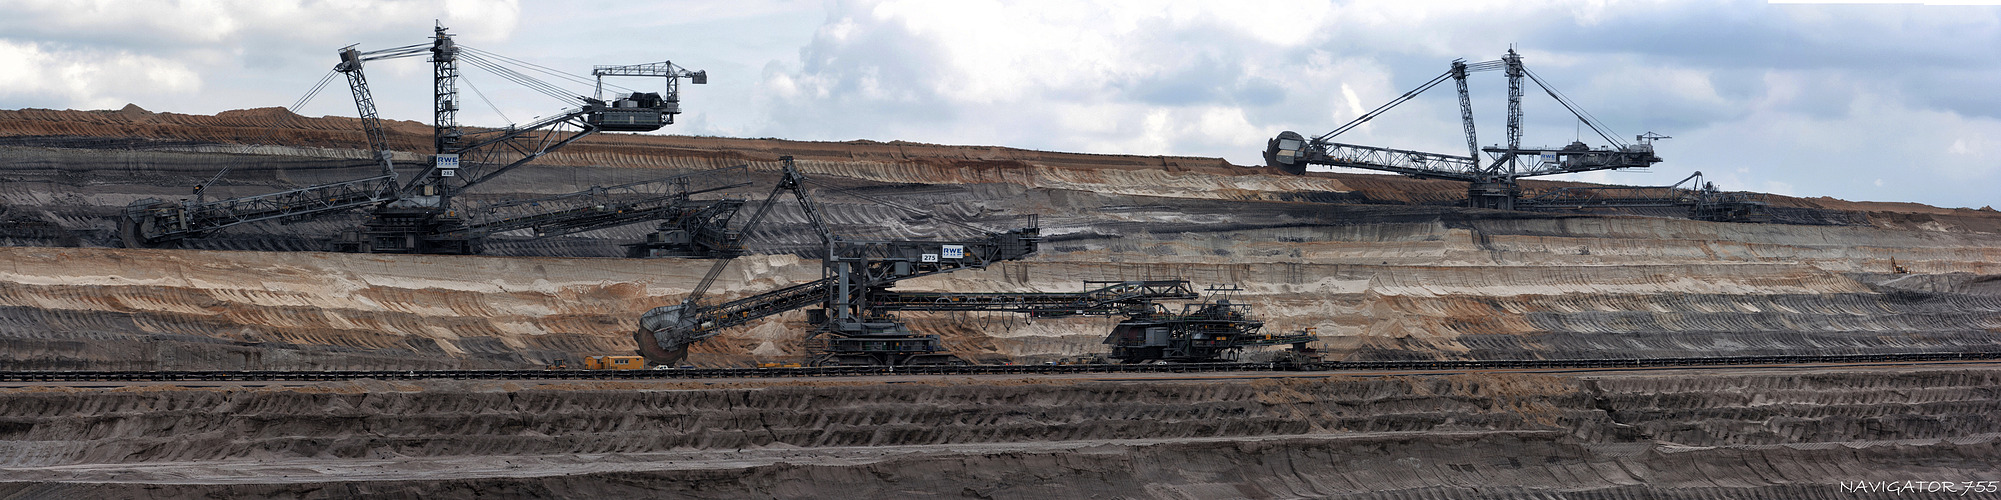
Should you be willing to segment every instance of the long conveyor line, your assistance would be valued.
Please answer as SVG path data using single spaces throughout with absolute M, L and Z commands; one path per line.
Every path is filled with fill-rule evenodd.
M 596 380 L 815 377 L 902 375 L 1063 374 L 1092 373 L 1181 373 L 1277 371 L 1292 372 L 1479 370 L 1500 369 L 1564 369 L 1673 368 L 1719 366 L 1867 363 L 1926 363 L 2001 359 L 2001 352 L 1961 352 L 1953 353 L 1920 353 L 1699 357 L 1608 359 L 1340 361 L 1303 364 L 1245 363 L 1014 365 L 908 366 L 842 366 L 786 368 L 689 368 L 646 370 L 353 370 L 331 371 L 0 371 L 0 382 L 179 381 L 313 381 L 446 379 L 487 380 L 581 379 Z

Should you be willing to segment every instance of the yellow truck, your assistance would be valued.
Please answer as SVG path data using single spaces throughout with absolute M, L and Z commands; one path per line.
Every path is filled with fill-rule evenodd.
M 646 368 L 646 363 L 643 357 L 639 356 L 590 356 L 585 358 L 584 367 L 589 370 L 633 370 Z

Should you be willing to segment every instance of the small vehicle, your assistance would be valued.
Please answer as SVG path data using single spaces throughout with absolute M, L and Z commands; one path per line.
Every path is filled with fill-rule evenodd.
M 590 356 L 585 358 L 584 368 L 590 370 L 634 370 L 647 368 L 644 357 L 633 355 L 625 356 Z

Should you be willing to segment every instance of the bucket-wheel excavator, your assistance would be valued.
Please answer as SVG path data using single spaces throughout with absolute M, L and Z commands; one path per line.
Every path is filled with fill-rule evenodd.
M 834 237 L 805 188 L 806 179 L 785 156 L 780 181 L 741 229 L 727 233 L 724 246 L 733 251 L 717 261 L 681 304 L 656 308 L 643 315 L 634 337 L 640 352 L 656 364 L 676 364 L 686 357 L 688 345 L 720 334 L 726 328 L 816 304 L 821 307 L 808 314 L 816 328 L 811 338 L 821 340 L 820 364 L 860 364 L 893 365 L 952 363 L 959 359 L 946 353 L 937 336 L 916 334 L 892 317 L 876 313 L 869 299 L 901 280 L 966 269 L 983 268 L 997 262 L 1020 259 L 1034 252 L 1041 237 L 1036 226 L 1002 232 L 987 232 L 982 239 L 955 241 L 854 241 Z M 821 240 L 822 279 L 715 305 L 704 305 L 700 301 L 734 256 L 742 253 L 741 237 L 756 228 L 779 198 L 789 190 Z
M 1644 168 L 1663 160 L 1654 154 L 1653 141 L 1668 137 L 1650 133 L 1639 135 L 1633 145 L 1620 141 L 1609 129 L 1522 64 L 1520 55 L 1511 49 L 1502 59 L 1471 64 L 1456 59 L 1447 72 L 1330 132 L 1309 139 L 1294 131 L 1284 131 L 1269 141 L 1264 156 L 1268 166 L 1295 175 L 1305 173 L 1308 164 L 1386 171 L 1421 179 L 1446 179 L 1468 182 L 1468 205 L 1479 208 L 1512 209 L 1521 192 L 1517 178 L 1615 169 Z M 1456 82 L 1468 155 L 1462 156 L 1331 142 L 1335 137 L 1354 129 L 1447 80 Z M 1521 146 L 1523 80 L 1528 78 L 1612 146 L 1593 148 L 1579 141 L 1560 148 L 1525 148 Z M 1478 147 L 1466 78 L 1470 72 L 1504 70 L 1509 83 L 1506 147 Z M 1483 164 L 1480 153 L 1486 152 L 1492 160 Z
M 979 293 L 882 291 L 871 296 L 871 306 L 880 311 L 977 311 L 1017 313 L 1039 318 L 1082 316 L 1124 316 L 1101 343 L 1111 347 L 1108 358 L 1122 363 L 1191 363 L 1235 361 L 1244 347 L 1290 345 L 1287 355 L 1302 361 L 1318 353 L 1307 345 L 1320 339 L 1310 330 L 1278 334 L 1262 333 L 1263 322 L 1252 318 L 1249 305 L 1233 303 L 1227 298 L 1182 305 L 1180 312 L 1172 311 L 1160 301 L 1188 301 L 1200 298 L 1186 280 L 1151 280 L 1143 281 L 1086 281 L 1082 292 Z M 1232 292 L 1240 289 L 1210 287 L 1207 292 Z
M 1768 204 L 1749 193 L 1723 191 L 1704 179 L 1702 172 L 1698 171 L 1674 184 L 1663 186 L 1597 186 L 1567 187 L 1550 190 L 1517 200 L 1516 208 L 1540 211 L 1575 211 L 1644 208 L 1682 208 L 1689 219 L 1718 222 L 1770 222 L 1772 218 Z
M 1133 313 L 1116 325 L 1103 342 L 1111 347 L 1110 358 L 1125 363 L 1158 362 L 1201 362 L 1234 361 L 1245 346 L 1291 346 L 1289 356 L 1308 357 L 1318 355 L 1308 344 L 1319 340 L 1311 329 L 1288 333 L 1273 334 L 1263 333 L 1264 322 L 1252 318 L 1248 305 L 1233 302 L 1225 297 L 1210 301 L 1183 305 L 1181 311 L 1175 312 L 1160 304 L 1150 304 L 1148 308 Z M 1211 292 L 1224 290 L 1212 288 Z
M 798 200 L 802 213 L 820 238 L 822 279 L 713 305 L 700 301 L 730 262 L 727 258 L 716 261 L 681 304 L 659 307 L 642 314 L 634 336 L 638 351 L 654 364 L 672 366 L 684 361 L 692 344 L 722 334 L 726 329 L 808 306 L 807 322 L 815 326 L 805 342 L 815 365 L 900 365 L 965 363 L 944 349 L 939 336 L 913 332 L 894 312 L 990 312 L 1022 314 L 1040 318 L 1083 316 L 1125 316 L 1128 322 L 1145 322 L 1140 331 L 1152 332 L 1166 326 L 1172 333 L 1142 338 L 1125 360 L 1211 361 L 1249 345 L 1275 345 L 1277 337 L 1255 335 L 1260 323 L 1246 319 L 1242 306 L 1207 304 L 1201 313 L 1169 314 L 1158 302 L 1199 298 L 1186 280 L 1086 281 L 1080 292 L 1014 292 L 984 293 L 904 291 L 890 289 L 901 280 L 988 266 L 997 262 L 1021 259 L 1033 253 L 1042 237 L 1031 216 L 1029 227 L 1002 232 L 986 231 L 982 238 L 954 241 L 867 241 L 843 239 L 832 234 L 804 186 L 808 181 L 785 156 L 780 181 L 744 225 L 723 238 L 733 257 L 743 252 L 741 238 L 763 221 L 774 203 L 788 191 Z M 1278 343 L 1309 342 L 1312 336 L 1293 335 Z M 1217 325 L 1226 325 L 1237 333 L 1220 334 Z M 919 210 L 872 199 L 913 213 Z M 1192 346 L 1162 350 L 1159 345 Z
M 401 253 L 478 253 L 488 234 L 532 228 L 537 238 L 650 221 L 662 221 L 663 232 L 681 231 L 669 236 L 655 235 L 639 255 L 714 256 L 720 249 L 697 245 L 701 238 L 684 237 L 688 228 L 697 233 L 720 231 L 702 224 L 727 220 L 742 203 L 734 200 L 690 200 L 686 177 L 672 177 L 587 190 L 538 200 L 460 207 L 453 200 L 473 188 L 583 138 L 602 131 L 646 132 L 672 124 L 679 108 L 678 80 L 706 83 L 706 72 L 688 70 L 668 62 L 593 68 L 597 92 L 593 98 L 574 94 L 509 67 L 517 64 L 556 75 L 544 68 L 455 43 L 452 34 L 440 25 L 430 43 L 363 52 L 351 46 L 339 50 L 340 62 L 301 103 L 338 75 L 344 75 L 353 94 L 373 159 L 382 168 L 379 176 L 248 197 L 207 201 L 198 185 L 195 199 L 172 202 L 150 199 L 133 203 L 121 217 L 121 235 L 127 246 L 163 246 L 241 224 L 272 220 L 296 222 L 374 206 L 365 223 L 334 238 L 330 251 Z M 433 66 L 434 132 L 432 154 L 416 173 L 403 180 L 377 110 L 363 69 L 367 62 L 428 55 Z M 463 128 L 458 124 L 460 61 L 577 106 L 525 124 L 494 129 Z M 632 92 L 606 98 L 604 77 L 657 77 L 666 80 L 664 92 Z M 492 209 L 538 207 L 543 209 L 504 213 Z

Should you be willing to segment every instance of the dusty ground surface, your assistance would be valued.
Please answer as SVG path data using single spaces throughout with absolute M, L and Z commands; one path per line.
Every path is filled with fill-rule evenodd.
M 1395 498 L 1848 498 L 1837 480 L 1996 480 L 1994 369 L 1585 375 L 1498 374 L 1253 380 L 918 380 L 760 385 L 329 384 L 304 387 L 0 388 L 0 492 L 22 498 L 105 496 L 444 497 L 609 494 L 721 498 L 858 496 L 1261 498 L 1344 496 Z M 806 174 L 839 188 L 814 190 L 836 232 L 858 238 L 966 237 L 941 217 L 1005 229 L 1036 213 L 1049 240 L 1032 259 L 903 283 L 905 290 L 1076 291 L 1084 280 L 1171 279 L 1243 287 L 1232 299 L 1254 305 L 1273 331 L 1316 328 L 1333 358 L 1572 358 L 2001 350 L 2001 214 L 1982 209 L 1770 197 L 1784 224 L 1706 223 L 1644 213 L 1610 216 L 1457 209 L 1464 185 L 1357 173 L 1288 176 L 1207 158 L 1073 154 L 974 146 L 604 134 L 486 185 L 475 200 L 519 199 L 749 163 L 753 186 L 706 195 L 760 198 L 775 177 L 777 156 L 795 155 Z M 354 119 L 298 117 L 274 108 L 198 116 L 122 111 L 0 111 L 0 370 L 519 368 L 627 352 L 638 313 L 681 300 L 709 262 L 614 258 L 648 229 L 642 225 L 539 241 L 503 234 L 480 257 L 309 253 L 360 216 L 237 227 L 174 249 L 118 249 L 110 217 L 137 198 L 175 199 L 228 165 L 212 196 L 249 195 L 373 175 Z M 980 362 L 1038 362 L 1097 353 L 1111 320 L 911 314 L 913 328 L 943 335 L 952 351 Z M 710 297 L 740 297 L 818 278 L 802 213 L 783 203 Z M 713 367 L 801 360 L 805 315 L 793 312 L 696 345 L 692 362 Z M 426 147 L 430 128 L 394 122 L 390 140 L 405 151 Z M 848 190 L 939 213 L 923 218 L 849 195 Z
M 1861 481 L 1992 481 L 2001 469 L 2001 370 L 1989 364 L 1929 368 L 1885 367 L 1558 374 L 1324 375 L 1275 377 L 1131 377 L 1115 382 L 1076 377 L 976 377 L 918 380 L 595 382 L 354 382 L 282 388 L 145 386 L 121 388 L 19 387 L 0 390 L 0 497 L 126 497 L 427 498 L 661 496 L 699 498 L 923 498 L 1850 498 L 1840 484 Z

